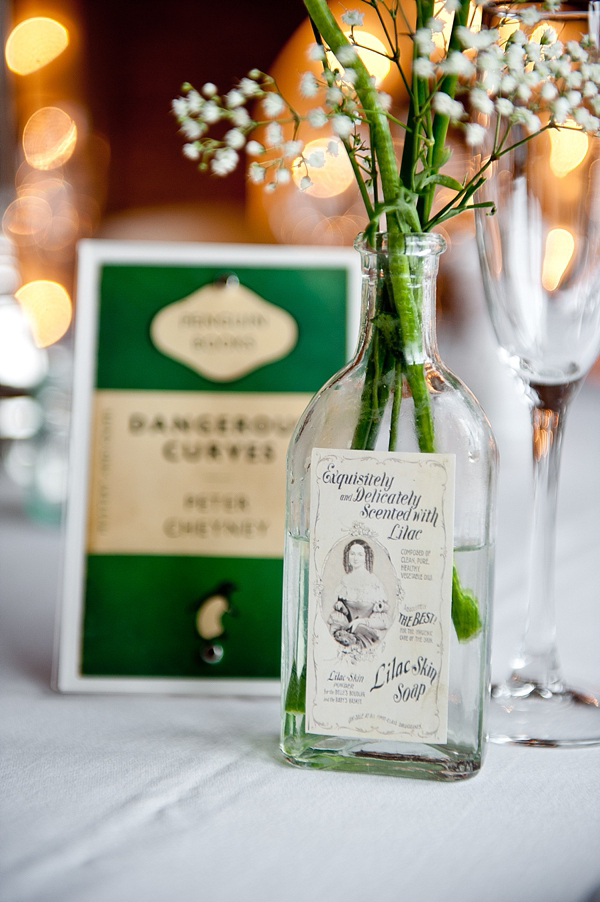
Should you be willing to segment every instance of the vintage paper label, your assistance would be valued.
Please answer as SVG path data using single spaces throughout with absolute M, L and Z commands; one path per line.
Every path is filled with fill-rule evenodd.
M 93 458 L 91 463 L 88 550 L 93 553 L 122 554 L 201 555 L 253 558 L 283 556 L 285 495 L 285 457 L 291 434 L 311 395 L 303 393 L 261 393 L 145 391 L 104 391 L 95 392 Z
M 448 679 L 453 553 L 454 455 L 315 449 L 312 456 L 307 688 L 307 729 L 310 733 L 402 741 L 446 742 L 447 736 Z
M 155 317 L 151 326 L 151 337 L 158 350 L 185 364 L 206 378 L 218 382 L 233 381 L 264 365 L 285 357 L 295 346 L 298 336 L 297 322 L 289 312 L 269 302 L 238 282 L 237 278 L 231 278 L 223 284 L 205 285 L 188 297 L 164 307 Z

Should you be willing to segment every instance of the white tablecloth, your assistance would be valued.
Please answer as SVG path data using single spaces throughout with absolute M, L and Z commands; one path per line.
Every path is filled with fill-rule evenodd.
M 278 752 L 279 705 L 277 699 L 57 695 L 50 688 L 55 600 L 61 549 L 58 531 L 28 522 L 10 491 L 0 495 L 1 702 L 0 902 L 225 902 L 261 900 L 356 902 L 589 902 L 600 887 L 600 748 L 564 750 L 490 746 L 482 773 L 473 779 L 454 784 L 299 770 L 284 763 Z M 576 679 L 600 682 L 600 592 L 598 570 L 600 543 L 600 384 L 589 381 L 575 402 L 567 428 L 560 498 L 558 552 L 558 621 L 564 669 Z M 527 548 L 529 473 L 528 417 L 513 386 L 496 361 L 489 334 L 474 336 L 469 357 L 455 360 L 455 368 L 480 396 L 496 430 L 501 453 L 494 657 L 494 672 L 503 673 L 522 626 L 523 590 L 528 567 Z

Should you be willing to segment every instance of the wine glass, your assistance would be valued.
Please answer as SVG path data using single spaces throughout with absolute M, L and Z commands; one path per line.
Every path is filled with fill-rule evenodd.
M 496 212 L 476 210 L 477 242 L 488 310 L 504 360 L 519 378 L 531 410 L 534 478 L 532 540 L 528 613 L 523 639 L 507 681 L 493 687 L 490 717 L 490 738 L 495 741 L 554 746 L 580 746 L 600 743 L 600 700 L 595 691 L 571 688 L 562 675 L 557 649 L 554 592 L 556 507 L 562 435 L 568 408 L 600 350 L 600 204 L 599 141 L 574 128 L 552 129 L 517 147 L 493 164 L 482 194 L 496 206 Z M 511 145 L 527 136 L 514 130 Z

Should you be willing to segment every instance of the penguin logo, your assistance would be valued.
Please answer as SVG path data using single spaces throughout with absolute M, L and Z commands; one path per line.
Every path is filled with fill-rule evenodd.
M 222 660 L 224 653 L 222 645 L 214 640 L 222 638 L 226 635 L 226 628 L 223 624 L 223 618 L 226 613 L 235 616 L 235 611 L 231 603 L 231 596 L 237 589 L 236 585 L 228 581 L 224 581 L 193 602 L 193 609 L 195 613 L 195 628 L 202 642 L 200 656 L 205 663 L 216 664 Z

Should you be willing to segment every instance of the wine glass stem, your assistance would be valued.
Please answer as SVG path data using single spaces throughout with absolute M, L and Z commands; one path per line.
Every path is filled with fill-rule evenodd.
M 528 615 L 520 653 L 515 663 L 511 680 L 532 685 L 538 690 L 561 691 L 562 683 L 558 653 L 556 645 L 555 581 L 556 516 L 559 472 L 563 431 L 568 404 L 576 389 L 574 385 L 561 387 L 535 386 L 535 401 L 531 411 L 532 426 L 534 489 L 531 560 Z

